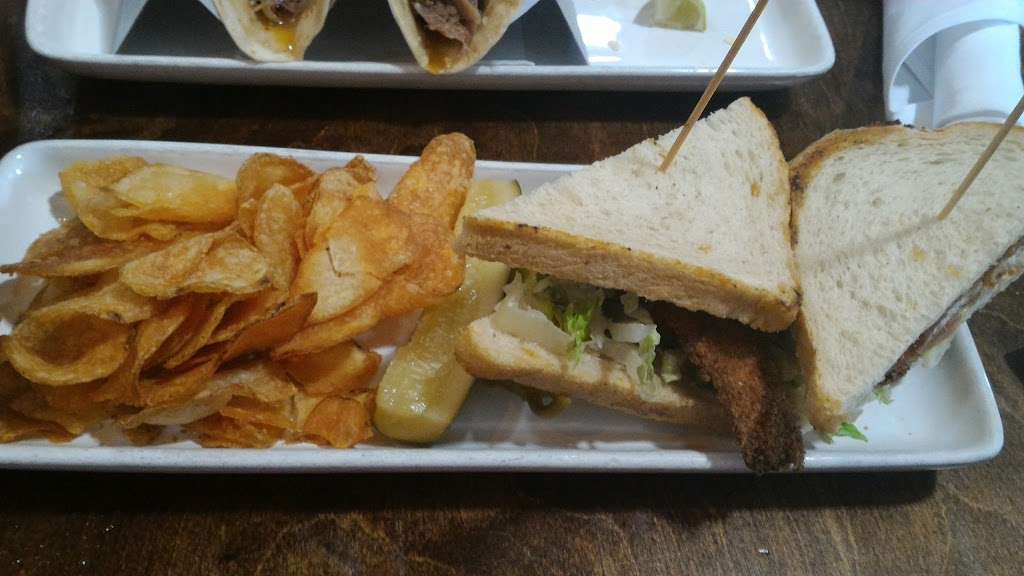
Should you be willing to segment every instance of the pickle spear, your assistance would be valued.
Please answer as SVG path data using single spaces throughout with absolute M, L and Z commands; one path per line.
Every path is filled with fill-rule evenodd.
M 408 442 L 427 443 L 435 441 L 443 435 L 459 411 L 473 382 L 473 377 L 460 366 L 454 356 L 455 344 L 463 329 L 473 321 L 491 313 L 503 294 L 502 289 L 508 281 L 509 267 L 503 264 L 485 261 L 470 257 L 466 263 L 465 280 L 459 290 L 444 301 L 424 312 L 410 341 L 398 350 L 378 387 L 374 422 L 379 431 L 391 438 Z M 457 224 L 457 232 L 465 216 L 484 208 L 504 203 L 520 194 L 519 184 L 514 181 L 476 181 L 469 193 Z

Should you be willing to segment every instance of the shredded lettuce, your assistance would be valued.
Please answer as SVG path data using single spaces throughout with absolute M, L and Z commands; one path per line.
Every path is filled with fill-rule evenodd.
M 660 336 L 656 328 L 639 343 L 639 352 L 641 357 L 642 363 L 637 369 L 637 375 L 642 385 L 649 386 L 654 383 L 655 375 L 654 361 L 656 356 L 655 350 L 660 341 Z
M 868 442 L 868 438 L 853 424 L 848 422 L 843 422 L 839 427 L 835 435 L 839 437 L 847 437 L 864 442 Z
M 827 444 L 832 444 L 834 437 L 847 437 L 864 442 L 868 442 L 868 438 L 853 424 L 848 422 L 842 422 L 834 434 L 820 433 L 821 436 Z
M 685 377 L 680 356 L 667 356 L 658 362 L 661 336 L 650 314 L 636 294 L 607 290 L 587 284 L 562 280 L 525 270 L 517 270 L 511 283 L 505 287 L 506 298 L 497 307 L 495 316 L 502 328 L 511 333 L 525 337 L 522 333 L 534 331 L 545 347 L 554 351 L 557 344 L 564 339 L 563 351 L 577 364 L 588 351 L 621 364 L 639 381 L 641 394 L 650 394 L 655 386 L 682 381 Z M 548 322 L 540 321 L 541 314 Z
M 883 404 L 888 405 L 892 403 L 893 401 L 891 394 L 891 386 L 888 385 L 878 386 L 879 387 L 874 388 L 874 394 L 877 400 Z

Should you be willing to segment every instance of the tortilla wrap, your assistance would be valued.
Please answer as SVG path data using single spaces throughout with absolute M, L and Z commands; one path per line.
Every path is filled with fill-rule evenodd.
M 265 62 L 280 62 L 301 60 L 306 50 L 323 27 L 329 10 L 333 6 L 334 0 L 312 0 L 309 6 L 297 18 L 294 24 L 280 25 L 267 24 L 251 7 L 249 0 L 213 0 L 215 6 L 222 22 L 238 47 L 254 60 Z
M 478 62 L 500 40 L 518 12 L 523 0 L 488 0 L 481 14 L 482 20 L 469 43 L 465 47 L 459 42 L 446 39 L 436 33 L 429 31 L 417 16 L 412 6 L 412 0 L 388 0 L 394 17 L 399 26 L 406 41 L 419 65 L 431 73 L 442 74 L 459 72 Z

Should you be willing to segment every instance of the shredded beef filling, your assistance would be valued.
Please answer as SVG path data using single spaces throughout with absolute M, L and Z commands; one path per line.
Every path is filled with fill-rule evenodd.
M 250 7 L 265 21 L 271 24 L 278 25 L 291 25 L 295 23 L 298 18 L 311 4 L 312 0 L 250 0 Z
M 412 0 L 412 5 L 415 12 L 423 21 L 427 29 L 451 40 L 457 41 L 464 46 L 468 45 L 482 20 L 481 11 L 482 7 L 482 0 Z

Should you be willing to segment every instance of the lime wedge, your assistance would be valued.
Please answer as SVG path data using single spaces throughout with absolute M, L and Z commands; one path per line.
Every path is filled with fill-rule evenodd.
M 706 8 L 703 0 L 655 0 L 654 22 L 657 26 L 702 32 L 706 30 Z

